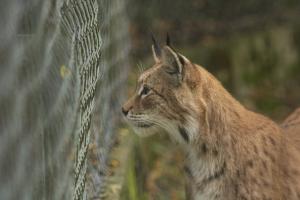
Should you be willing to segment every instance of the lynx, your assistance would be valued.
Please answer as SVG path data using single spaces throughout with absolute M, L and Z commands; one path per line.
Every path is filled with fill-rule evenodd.
M 122 107 L 123 113 L 138 135 L 145 136 L 156 133 L 158 134 L 164 129 L 172 139 L 176 141 L 186 154 L 185 173 L 188 180 L 186 189 L 187 199 L 200 200 L 300 200 L 300 109 L 290 116 L 286 121 L 279 125 L 263 115 L 248 110 L 229 94 L 216 78 L 202 67 L 193 63 L 187 58 L 172 48 L 168 37 L 166 45 L 161 48 L 154 39 L 152 50 L 155 64 L 141 74 L 138 80 L 138 89 L 135 93 Z

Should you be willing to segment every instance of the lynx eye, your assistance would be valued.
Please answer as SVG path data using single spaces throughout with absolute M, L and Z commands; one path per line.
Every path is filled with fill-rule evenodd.
M 150 92 L 150 88 L 146 86 L 143 86 L 142 91 L 140 93 L 141 96 L 145 96 L 146 95 Z

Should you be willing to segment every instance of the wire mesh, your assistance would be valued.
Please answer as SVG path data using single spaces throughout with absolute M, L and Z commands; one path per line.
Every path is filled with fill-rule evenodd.
M 127 16 L 127 1 L 117 0 L 99 0 L 100 16 L 100 21 L 102 21 L 100 29 L 103 40 L 103 47 L 101 63 L 102 76 L 101 80 L 96 89 L 96 100 L 92 126 L 91 129 L 93 133 L 94 139 L 92 142 L 93 148 L 91 152 L 91 165 L 89 165 L 89 191 L 89 199 L 104 199 L 107 194 L 107 184 L 110 184 L 108 180 L 110 155 L 115 139 L 116 134 L 120 126 L 121 106 L 124 99 L 126 88 L 126 81 L 130 70 L 129 63 L 129 56 L 130 44 L 128 28 L 129 24 Z
M 75 163 L 75 189 L 73 198 L 75 200 L 83 199 L 85 189 L 87 162 L 87 155 L 90 137 L 91 116 L 94 105 L 94 100 L 96 84 L 99 79 L 100 71 L 99 65 L 100 55 L 101 39 L 99 33 L 99 27 L 97 22 L 98 16 L 98 5 L 96 1 L 71 1 L 63 5 L 62 10 L 63 21 L 67 30 L 72 37 L 72 53 L 74 57 L 74 63 L 76 67 L 78 67 L 80 83 L 80 106 L 79 110 L 80 116 L 77 144 Z
M 127 24 L 122 22 L 113 29 L 112 22 L 116 22 L 121 15 L 124 3 L 120 1 L 81 0 L 77 1 L 49 1 L 29 0 L 25 1 L 13 0 L 2 0 L 0 10 L 0 126 L 0 199 L 51 199 L 85 199 L 89 196 L 96 196 L 98 192 L 92 190 L 93 194 L 86 194 L 85 173 L 89 164 L 86 158 L 91 134 L 98 134 L 91 138 L 97 139 L 100 160 L 108 160 L 109 149 L 119 122 L 115 116 L 122 94 L 115 92 L 122 88 L 127 74 L 126 54 L 128 53 L 128 41 L 123 41 L 127 36 Z M 104 179 L 96 176 L 93 184 L 101 185 Z M 94 174 L 101 174 L 103 166 L 98 163 Z M 94 104 L 97 108 L 95 112 L 97 116 L 92 121 L 92 115 Z M 103 75 L 101 84 L 96 84 L 100 78 L 100 70 Z M 100 28 L 104 39 L 103 45 L 100 36 Z M 101 47 L 103 52 L 100 60 Z M 96 102 L 94 99 L 96 93 Z

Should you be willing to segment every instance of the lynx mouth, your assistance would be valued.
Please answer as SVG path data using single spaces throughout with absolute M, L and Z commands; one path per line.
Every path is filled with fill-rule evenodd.
M 133 124 L 135 125 L 135 126 L 139 128 L 149 128 L 153 126 L 155 124 L 151 123 L 142 122 L 138 122 Z

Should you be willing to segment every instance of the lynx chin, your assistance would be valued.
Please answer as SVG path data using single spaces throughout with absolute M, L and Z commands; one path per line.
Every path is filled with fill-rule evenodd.
M 172 139 L 178 142 L 187 155 L 184 170 L 187 180 L 186 193 L 187 199 L 200 200 L 300 200 L 300 109 L 297 110 L 280 125 L 260 114 L 248 110 L 229 94 L 216 78 L 202 67 L 194 63 L 184 56 L 173 49 L 170 45 L 169 38 L 162 48 L 153 40 L 152 52 L 155 64 L 141 74 L 138 80 L 138 89 L 135 93 L 122 107 L 122 111 L 128 121 L 139 135 L 144 136 L 154 133 L 158 134 L 164 129 Z

